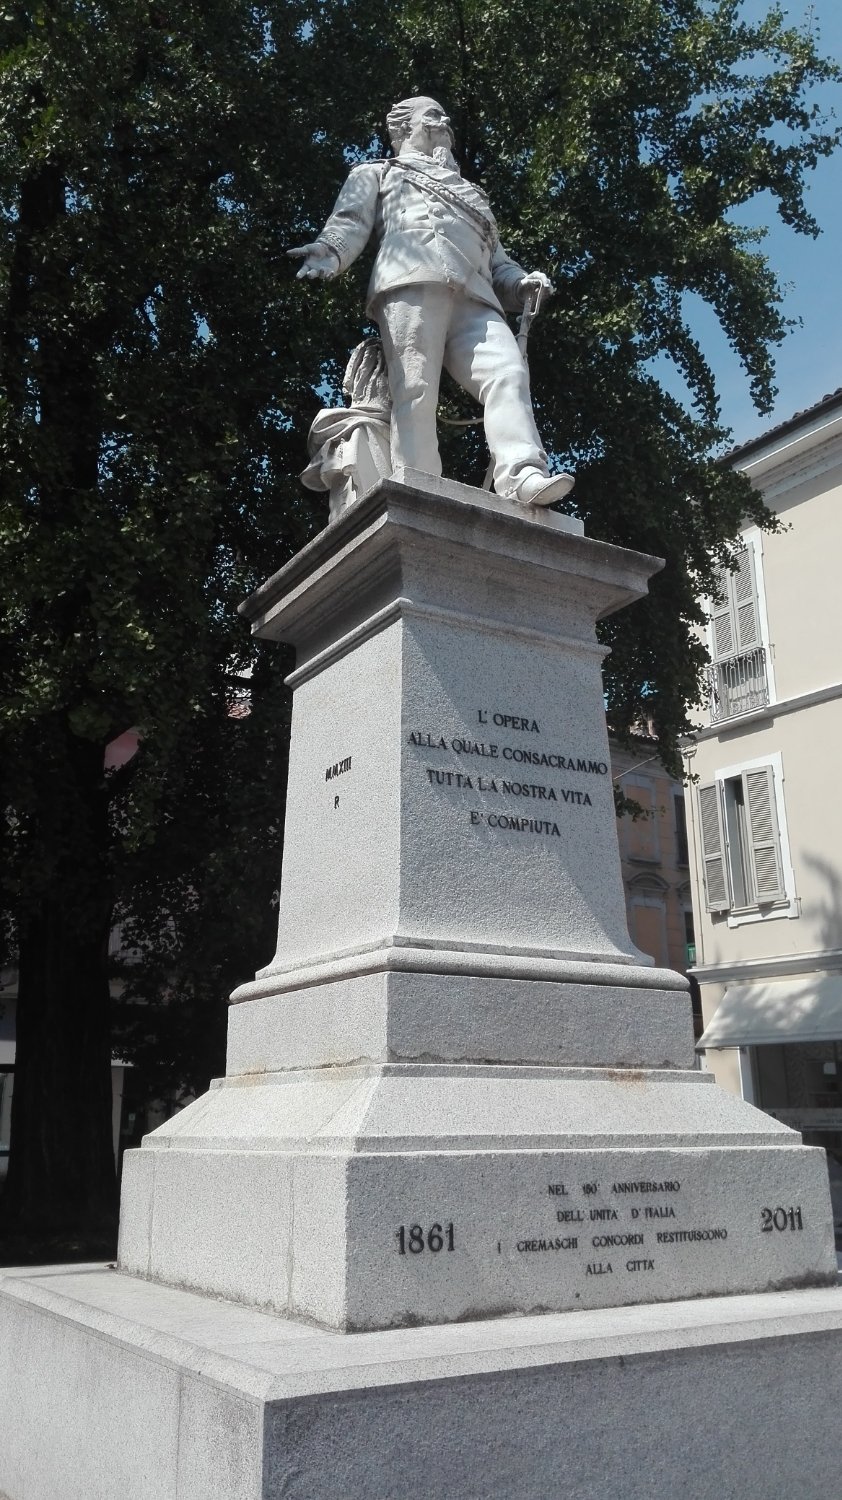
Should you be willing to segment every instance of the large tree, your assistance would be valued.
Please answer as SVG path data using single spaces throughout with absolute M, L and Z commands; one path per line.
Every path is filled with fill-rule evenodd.
M 432 91 L 452 109 L 463 170 L 488 188 L 508 247 L 526 264 L 551 271 L 559 292 L 534 332 L 530 362 L 541 428 L 552 453 L 578 471 L 574 502 L 590 533 L 667 557 L 650 598 L 609 626 L 608 708 L 619 732 L 650 716 L 668 761 L 700 683 L 696 601 L 746 513 L 765 519 L 744 481 L 714 461 L 725 435 L 712 375 L 686 324 L 685 294 L 702 296 L 717 313 L 763 411 L 773 397 L 772 351 L 785 332 L 779 287 L 754 235 L 739 226 L 739 207 L 765 191 L 795 231 L 816 231 L 803 202 L 804 173 L 834 144 L 808 96 L 832 71 L 776 11 L 755 27 L 741 22 L 738 0 L 356 0 L 203 1 L 9 0 L 0 57 L 0 528 L 5 598 L 0 606 L 0 791 L 8 816 L 0 857 L 3 904 L 21 962 L 11 1168 L 3 1204 L 6 1224 L 75 1228 L 114 1219 L 114 1182 L 110 1159 L 108 934 L 117 900 L 134 944 L 133 988 L 157 1003 L 132 1031 L 136 1053 L 165 1083 L 194 1082 L 215 1064 L 215 1042 L 191 1065 L 191 1036 L 220 1036 L 226 987 L 266 958 L 279 853 L 286 711 L 280 654 L 255 655 L 235 614 L 236 601 L 323 522 L 296 484 L 308 422 L 362 332 L 363 267 L 318 290 L 298 285 L 282 252 L 318 230 L 351 159 L 382 153 L 384 112 L 401 95 Z M 449 468 L 476 482 L 486 464 L 476 432 L 445 438 Z M 650 373 L 655 355 L 667 354 L 684 374 L 693 403 L 688 414 Z M 121 769 L 105 772 L 105 746 L 133 726 L 141 748 Z M 251 715 L 229 712 L 247 690 Z
M 306 111 L 290 112 L 289 99 L 316 87 L 301 36 L 307 10 L 295 3 L 258 8 L 232 0 L 161 7 L 124 0 L 12 7 L 0 96 L 0 355 L 2 470 L 2 801 L 9 814 L 0 862 L 6 906 L 19 954 L 18 1040 L 9 1175 L 3 1203 L 6 1224 L 73 1229 L 112 1222 L 116 1192 L 111 1154 L 108 939 L 115 899 L 140 851 L 168 833 L 174 800 L 196 795 L 195 765 L 219 733 L 251 658 L 235 604 L 304 540 L 315 522 L 293 478 L 319 365 L 332 339 L 354 339 L 338 308 L 313 313 L 285 271 L 284 236 L 324 168 Z M 196 860 L 200 869 L 222 843 L 228 766 L 213 766 L 206 791 L 210 807 L 203 828 L 196 818 Z M 105 772 L 106 745 L 132 726 L 140 731 L 140 750 L 124 767 Z M 279 661 L 265 666 L 256 683 L 268 700 L 279 698 Z M 252 726 L 234 718 L 240 774 L 257 778 L 242 750 Z M 252 814 L 248 830 L 260 875 L 261 820 Z M 268 907 L 269 894 L 256 879 L 251 892 Z

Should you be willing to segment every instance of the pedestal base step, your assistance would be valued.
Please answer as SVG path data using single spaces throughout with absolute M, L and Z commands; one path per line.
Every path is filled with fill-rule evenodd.
M 125 1156 L 119 1265 L 128 1273 L 212 1293 L 349 1331 L 826 1284 L 837 1275 L 825 1153 L 802 1145 L 798 1134 L 717 1088 L 707 1074 L 597 1070 L 394 1066 L 227 1079 Z
M 842 1294 L 835 1288 L 358 1335 L 329 1333 L 174 1289 L 157 1287 L 97 1266 L 0 1272 L 0 1493 L 13 1500 L 295 1500 L 549 1500 L 599 1500 L 681 1495 L 683 1500 L 826 1500 L 838 1492 L 838 1415 L 842 1386 Z

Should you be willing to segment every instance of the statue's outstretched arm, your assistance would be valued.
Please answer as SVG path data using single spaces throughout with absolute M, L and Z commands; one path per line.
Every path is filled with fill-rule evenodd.
M 375 163 L 365 163 L 353 169 L 340 192 L 333 210 L 317 240 L 311 244 L 287 251 L 288 256 L 302 259 L 304 263 L 297 275 L 303 279 L 330 279 L 342 273 L 364 249 L 374 227 L 382 166 Z

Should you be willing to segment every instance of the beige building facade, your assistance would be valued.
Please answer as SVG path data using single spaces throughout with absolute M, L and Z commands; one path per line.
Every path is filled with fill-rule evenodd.
M 842 1160 L 842 800 L 837 786 L 842 707 L 842 390 L 733 453 L 731 463 L 746 472 L 783 525 L 776 535 L 745 527 L 737 571 L 722 576 L 722 597 L 709 606 L 710 701 L 701 712 L 703 726 L 687 752 L 687 768 L 695 780 L 686 792 L 690 871 L 696 917 L 696 967 L 704 1022 L 703 1061 L 721 1084 L 802 1131 L 807 1141 L 827 1147 L 834 1179 L 834 1159 Z

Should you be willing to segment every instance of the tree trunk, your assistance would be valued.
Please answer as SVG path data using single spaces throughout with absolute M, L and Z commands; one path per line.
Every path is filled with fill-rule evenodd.
M 44 771 L 42 801 L 34 838 L 59 852 L 38 899 L 27 907 L 21 924 L 15 1070 L 8 1175 L 0 1207 L 0 1222 L 4 1233 L 93 1237 L 112 1231 L 116 1223 L 117 1195 L 112 1136 L 112 1117 L 108 943 L 111 918 L 111 894 L 106 791 L 101 746 L 73 740 L 68 731 L 61 737 L 64 751 Z

